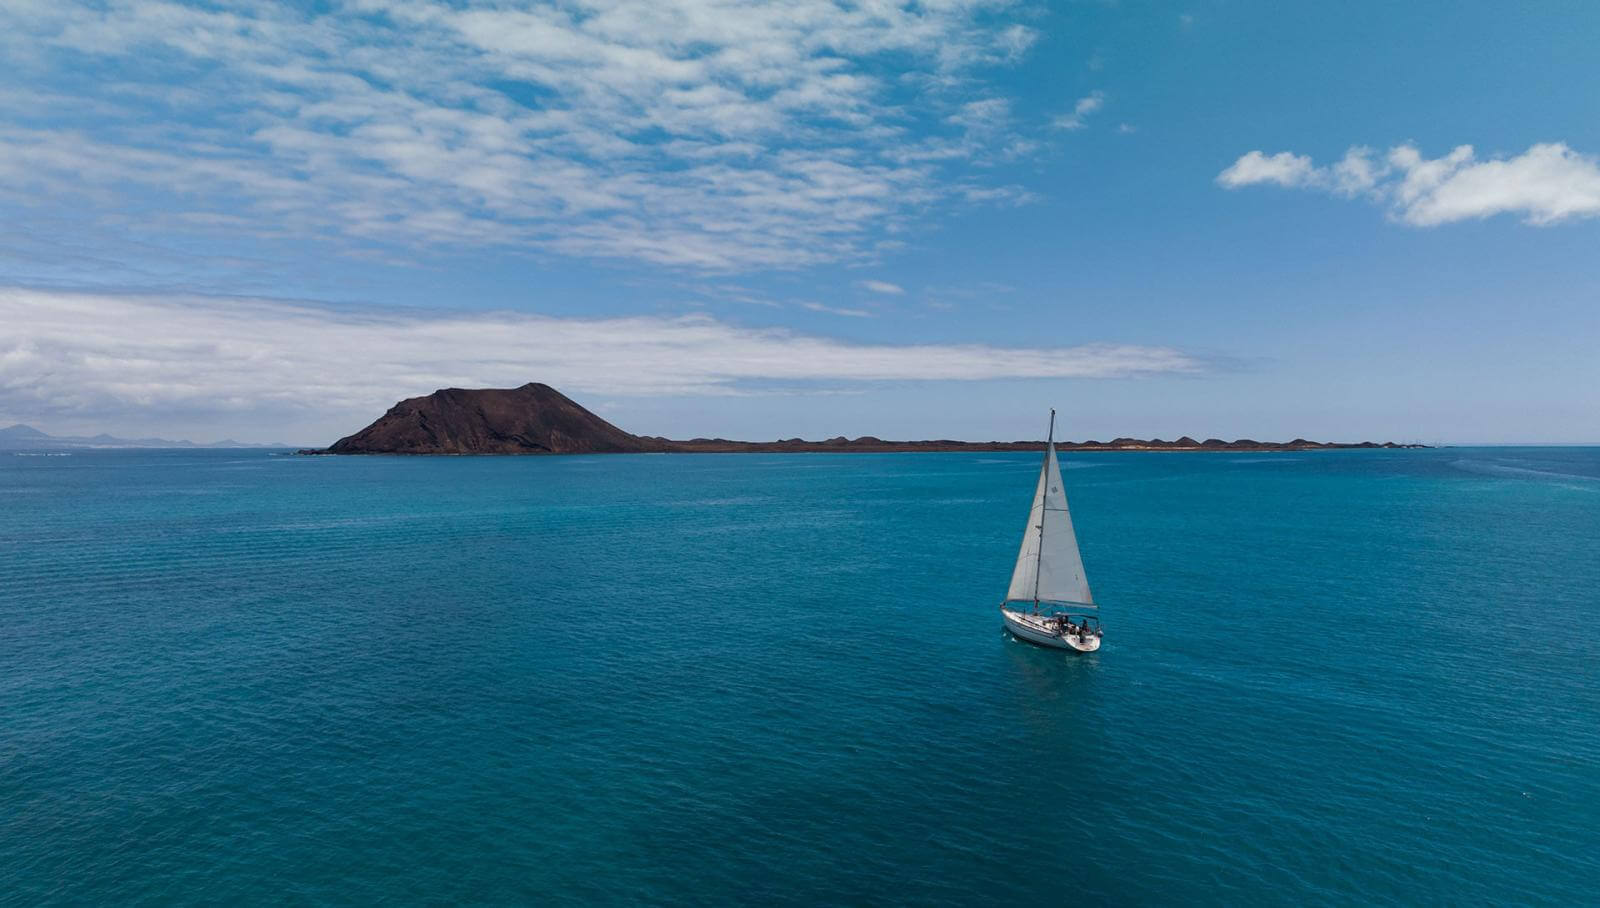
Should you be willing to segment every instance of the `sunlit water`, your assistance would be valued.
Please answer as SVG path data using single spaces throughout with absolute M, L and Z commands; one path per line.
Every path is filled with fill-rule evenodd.
M 81 452 L 65 458 L 0 455 L 0 901 L 105 903 L 465 901 L 759 903 L 1595 903 L 1600 878 L 1600 450 L 1531 448 L 1292 454 L 1067 454 L 1065 480 L 1107 636 L 1094 656 L 1047 651 L 1005 639 L 997 612 L 1026 516 L 1038 458 L 1019 454 L 605 456 L 544 458 L 302 458 L 238 452 Z

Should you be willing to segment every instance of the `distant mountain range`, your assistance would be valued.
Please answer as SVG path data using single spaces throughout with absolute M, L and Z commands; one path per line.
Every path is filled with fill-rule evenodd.
M 160 438 L 148 438 L 126 439 L 102 433 L 91 437 L 77 436 L 53 436 L 27 425 L 17 424 L 0 429 L 0 450 L 26 450 L 46 448 L 289 448 L 294 446 L 279 443 L 265 444 L 252 444 L 226 439 L 207 444 L 184 440 L 172 440 Z
M 797 438 L 767 442 L 749 442 L 702 438 L 681 441 L 634 435 L 616 427 L 546 384 L 532 383 L 513 389 L 443 389 L 426 396 L 402 400 L 369 426 L 323 450 L 302 450 L 307 454 L 531 454 L 602 453 L 890 452 L 933 451 L 1035 451 L 1043 449 L 1045 441 L 888 441 L 870 436 L 810 441 Z M 1350 444 L 1315 442 L 1300 438 L 1287 442 L 1196 440 L 1186 436 L 1173 441 L 1116 438 L 1110 441 L 1056 442 L 1059 448 L 1075 450 L 1250 451 L 1293 451 L 1332 448 L 1392 448 L 1424 446 L 1366 442 Z

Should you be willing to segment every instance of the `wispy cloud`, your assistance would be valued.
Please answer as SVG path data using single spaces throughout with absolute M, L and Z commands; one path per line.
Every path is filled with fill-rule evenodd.
M 1104 105 L 1105 98 L 1103 92 L 1095 91 L 1089 95 L 1079 99 L 1076 103 L 1072 112 L 1057 117 L 1053 122 L 1054 126 L 1061 129 L 1075 130 L 1084 128 L 1087 124 L 1087 118 L 1101 109 Z
M 864 280 L 858 283 L 863 288 L 875 293 L 891 295 L 900 295 L 904 293 L 904 289 L 900 285 L 885 281 L 875 280 Z
M 798 304 L 803 308 L 813 311 L 858 318 L 869 318 L 873 315 L 866 310 L 857 308 L 836 307 L 812 301 L 808 301 Z
M 1428 160 L 1412 145 L 1398 145 L 1381 157 L 1366 147 L 1352 147 L 1341 160 L 1330 166 L 1316 166 L 1310 157 L 1286 152 L 1269 155 L 1259 151 L 1248 152 L 1219 174 L 1216 182 L 1229 189 L 1262 184 L 1318 190 L 1348 197 L 1362 197 L 1387 206 L 1397 219 L 1415 226 L 1431 226 L 1506 213 L 1520 214 L 1528 224 L 1547 225 L 1570 219 L 1600 216 L 1600 158 L 1575 151 L 1562 143 L 1536 144 L 1520 155 L 1479 160 L 1470 144 L 1459 146 L 1443 157 Z
M 757 4 L 716 0 L 569 0 L 525 8 L 487 2 L 348 0 L 311 15 L 297 5 L 243 0 L 197 6 L 156 0 L 110 0 L 106 3 L 26 2 L 0 6 L 0 51 L 18 85 L 0 95 L 0 200 L 36 206 L 77 198 L 111 219 L 206 235 L 321 235 L 346 243 L 499 245 L 724 270 L 871 258 L 885 235 L 911 227 L 927 207 L 974 198 L 970 181 L 952 169 L 974 156 L 1020 148 L 1014 135 L 988 136 L 981 121 L 1005 114 L 1004 98 L 978 108 L 963 100 L 989 91 L 988 74 L 1025 55 L 1037 35 L 1007 15 L 1013 0 L 845 6 L 826 0 Z M 47 86 L 62 86 L 74 104 L 45 103 Z
M 979 344 L 862 344 L 788 331 L 743 327 L 708 317 L 557 318 L 505 312 L 468 314 L 386 309 L 341 310 L 313 304 L 197 297 L 169 298 L 2 289 L 0 301 L 0 412 L 19 419 L 68 418 L 81 421 L 116 413 L 125 425 L 130 414 L 191 421 L 203 413 L 258 414 L 286 425 L 351 426 L 380 412 L 396 399 L 450 386 L 511 386 L 538 379 L 572 391 L 605 395 L 709 395 L 742 393 L 758 383 L 853 383 L 1020 378 L 1106 378 L 1202 370 L 1199 360 L 1168 347 L 1089 343 L 1062 347 L 1002 347 Z

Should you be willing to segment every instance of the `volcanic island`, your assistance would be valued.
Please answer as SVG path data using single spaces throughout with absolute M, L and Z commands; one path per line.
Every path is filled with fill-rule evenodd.
M 713 438 L 672 439 L 634 435 L 601 418 L 547 384 L 532 382 L 513 389 L 446 389 L 400 401 L 370 425 L 324 449 L 301 449 L 300 454 L 512 455 L 539 454 L 660 453 L 846 453 L 1040 451 L 1046 445 L 1043 440 L 969 442 L 952 440 L 893 441 L 870 436 L 812 441 L 796 438 L 752 442 Z M 1287 442 L 1264 442 L 1250 439 L 1198 441 L 1185 435 L 1173 441 L 1121 437 L 1106 441 L 1056 441 L 1058 449 L 1090 451 L 1299 451 L 1328 449 L 1419 448 L 1425 445 L 1388 442 L 1328 443 L 1297 438 Z

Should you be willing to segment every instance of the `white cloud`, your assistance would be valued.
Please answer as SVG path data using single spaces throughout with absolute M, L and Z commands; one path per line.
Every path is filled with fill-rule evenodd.
M 1563 143 L 1537 143 L 1520 155 L 1479 160 L 1470 144 L 1459 146 L 1443 157 L 1428 160 L 1412 145 L 1396 146 L 1380 159 L 1368 147 L 1352 147 L 1336 165 L 1316 168 L 1309 157 L 1284 152 L 1268 157 L 1258 150 L 1247 153 L 1216 177 L 1219 184 L 1231 189 L 1261 183 L 1322 190 L 1350 197 L 1363 196 L 1387 205 L 1395 218 L 1415 226 L 1431 226 L 1506 213 L 1521 215 L 1527 224 L 1546 225 L 1575 218 L 1600 216 L 1600 161 L 1593 155 L 1578 153 Z
M 1079 99 L 1076 103 L 1072 113 L 1059 116 L 1054 121 L 1054 125 L 1058 128 L 1072 130 L 1083 129 L 1087 124 L 1085 119 L 1102 108 L 1104 104 L 1104 94 L 1099 91 L 1094 91 L 1089 95 Z
M 999 32 L 998 41 L 999 46 L 1004 52 L 1007 60 L 1019 60 L 1037 41 L 1039 36 L 1035 30 L 1019 24 L 1010 26 Z
M 1020 147 L 1014 137 L 975 127 L 1003 120 L 1008 104 L 1002 97 L 964 106 L 961 99 L 988 92 L 987 72 L 1023 55 L 1038 36 L 1006 18 L 1013 0 L 843 5 L 827 0 L 758 4 L 717 0 L 565 0 L 520 10 L 493 2 L 352 0 L 308 17 L 287 4 L 243 0 L 193 7 L 155 0 L 19 3 L 0 5 L 0 55 L 41 92 L 69 86 L 76 105 L 41 105 L 30 92 L 1 92 L 0 200 L 39 206 L 80 198 L 109 218 L 135 219 L 147 229 L 328 237 L 347 243 L 506 245 L 713 269 L 780 267 L 872 258 L 884 235 L 913 227 L 924 208 L 972 196 L 950 169 L 979 155 Z
M 1348 197 L 1373 192 L 1388 172 L 1387 166 L 1381 162 L 1374 161 L 1372 149 L 1362 146 L 1357 146 L 1349 149 L 1341 160 L 1332 167 L 1328 174 L 1329 180 L 1335 191 Z
M 1521 213 L 1529 223 L 1543 225 L 1575 217 L 1600 216 L 1600 164 L 1593 155 L 1582 155 L 1559 143 L 1534 145 L 1520 157 L 1475 162 L 1470 146 L 1463 146 L 1439 162 L 1423 162 L 1415 150 L 1406 146 L 1391 153 L 1390 162 L 1406 175 L 1399 192 L 1408 222 L 1424 226 L 1502 213 Z
M 858 284 L 865 289 L 880 294 L 899 295 L 904 293 L 904 289 L 899 285 L 890 282 L 879 280 L 863 280 Z
M 747 328 L 703 316 L 578 319 L 511 313 L 468 313 L 385 309 L 339 310 L 312 304 L 197 297 L 176 298 L 52 292 L 0 288 L 0 412 L 17 419 L 114 419 L 125 426 L 133 415 L 192 424 L 206 413 L 259 415 L 264 426 L 314 426 L 325 433 L 349 432 L 399 399 L 447 387 L 507 387 L 538 379 L 573 392 L 600 395 L 705 395 L 743 393 L 754 383 L 844 383 L 1021 378 L 1104 378 L 1201 370 L 1198 360 L 1172 348 L 1116 344 L 1021 348 L 971 344 L 862 344 L 780 330 Z
M 1259 151 L 1252 151 L 1240 157 L 1233 165 L 1220 173 L 1216 179 L 1218 183 L 1228 188 L 1265 183 L 1273 183 L 1281 186 L 1292 187 L 1304 185 L 1312 179 L 1315 169 L 1310 158 L 1285 152 L 1268 156 Z

